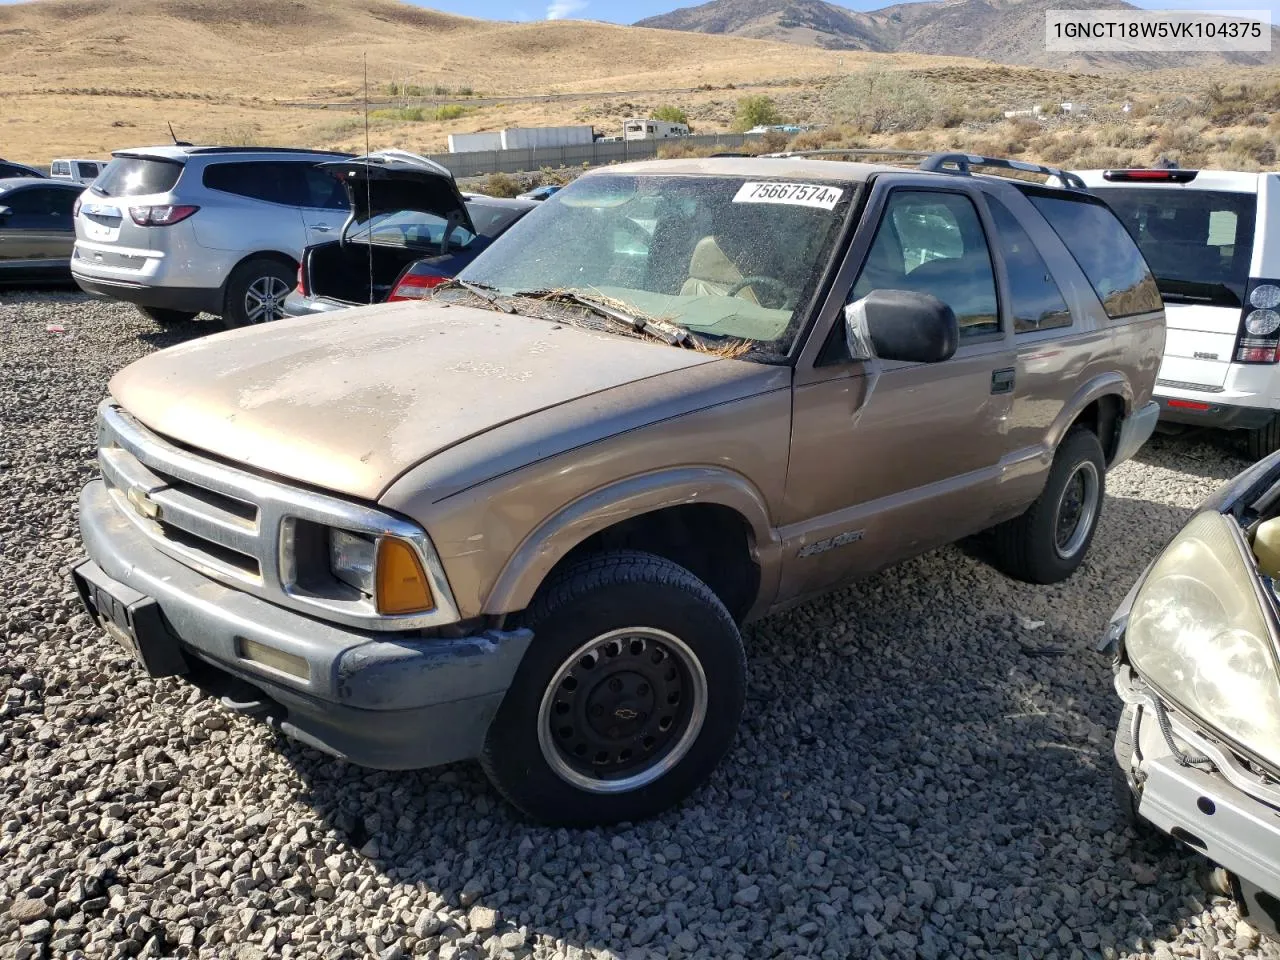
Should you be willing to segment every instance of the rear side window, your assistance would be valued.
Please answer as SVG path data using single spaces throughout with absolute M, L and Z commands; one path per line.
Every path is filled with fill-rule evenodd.
M 9 164 L 0 163 L 0 178 L 10 178 L 36 176 L 31 171 Z
M 94 192 L 102 196 L 115 197 L 127 197 L 169 192 L 176 184 L 184 168 L 182 162 L 134 157 L 116 157 L 109 164 L 93 185 Z
M 1014 214 L 998 199 L 987 197 L 988 206 L 996 226 L 999 246 L 1007 268 L 1011 298 L 1010 311 L 1013 317 L 1015 334 L 1071 326 L 1072 319 L 1068 306 L 1048 266 Z
M 100 171 L 99 165 L 91 162 L 81 162 L 77 164 L 78 176 L 85 177 L 96 177 Z
M 4 199 L 3 204 L 11 209 L 14 214 L 21 215 L 62 218 L 70 221 L 72 210 L 77 194 L 75 190 L 61 190 L 54 188 L 35 187 L 10 193 Z
M 203 172 L 203 185 L 208 188 L 248 198 L 284 205 L 301 205 L 304 193 L 297 170 L 293 169 L 294 165 L 284 162 L 248 161 L 209 164 Z
M 469 202 L 467 206 L 469 215 L 478 235 L 490 238 L 496 237 L 504 231 L 525 212 L 523 209 L 486 204 L 479 202 Z
M 1160 290 L 1169 300 L 1239 308 L 1243 302 L 1253 251 L 1257 197 L 1254 193 L 1158 188 L 1114 188 L 1097 190 L 1137 242 L 1156 277 Z
M 70 167 L 68 161 L 54 161 L 51 167 L 51 176 L 70 176 Z
M 1160 310 L 1163 305 L 1157 285 L 1137 245 L 1111 210 L 1103 203 L 1082 197 L 1053 196 L 1026 190 L 1028 197 L 1058 235 L 1084 272 L 1109 317 L 1118 318 Z

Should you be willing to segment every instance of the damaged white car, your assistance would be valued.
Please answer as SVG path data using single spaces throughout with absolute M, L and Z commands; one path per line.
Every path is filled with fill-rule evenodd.
M 1205 855 L 1222 869 L 1216 872 L 1222 892 L 1232 894 L 1250 923 L 1275 938 L 1280 920 L 1280 604 L 1276 601 L 1280 568 L 1280 453 L 1245 471 L 1208 499 L 1136 583 L 1113 616 L 1102 647 L 1115 649 L 1115 686 L 1124 703 L 1115 743 L 1117 797 L 1124 813 L 1138 825 L 1149 824 Z

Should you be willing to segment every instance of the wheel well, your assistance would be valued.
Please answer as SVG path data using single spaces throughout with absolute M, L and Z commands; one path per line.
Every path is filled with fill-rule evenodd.
M 1107 394 L 1094 400 L 1083 409 L 1072 424 L 1085 426 L 1097 435 L 1103 449 L 1104 457 L 1108 465 L 1112 462 L 1118 446 L 1120 424 L 1123 413 L 1123 399 L 1117 395 Z
M 223 282 L 224 291 L 229 280 L 236 270 L 252 260 L 259 259 L 273 260 L 293 271 L 298 269 L 299 261 L 283 252 L 267 250 L 254 252 L 243 257 L 228 272 Z
M 725 605 L 735 620 L 741 622 L 755 601 L 759 589 L 760 571 L 751 553 L 752 534 L 749 524 L 736 510 L 717 504 L 692 504 L 664 508 L 629 518 L 588 537 L 564 556 L 548 574 L 548 581 L 558 572 L 588 555 L 610 550 L 629 549 L 651 553 L 683 566 L 705 583 Z

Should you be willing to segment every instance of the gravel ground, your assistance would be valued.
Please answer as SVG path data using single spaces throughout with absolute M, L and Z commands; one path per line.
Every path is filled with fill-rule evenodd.
M 1009 582 L 957 547 L 935 552 L 858 586 L 761 623 L 747 632 L 753 690 L 740 740 L 711 782 L 683 807 L 645 824 L 600 831 L 547 830 L 522 822 L 491 790 L 474 764 L 404 775 L 364 771 L 313 752 L 224 710 L 179 681 L 145 679 L 81 613 L 65 572 L 79 551 L 73 505 L 80 485 L 95 473 L 91 417 L 111 373 L 140 354 L 205 332 L 201 323 L 163 332 L 125 306 L 97 303 L 72 293 L 21 293 L 0 297 L 0 541 L 5 650 L 0 671 L 0 957 L 558 957 L 1231 957 L 1280 955 L 1197 881 L 1202 862 L 1185 852 L 1117 830 L 1109 790 L 1110 739 L 1117 711 L 1107 660 L 1092 650 L 1107 617 L 1136 575 L 1205 494 L 1245 465 L 1229 437 L 1161 438 L 1111 476 L 1102 527 L 1086 567 L 1064 586 L 1040 588 Z

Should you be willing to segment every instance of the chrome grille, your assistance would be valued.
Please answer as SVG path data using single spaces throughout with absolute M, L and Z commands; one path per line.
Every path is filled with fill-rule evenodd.
M 99 464 L 103 480 L 121 512 L 164 553 L 207 576 L 270 601 L 328 619 L 368 629 L 411 629 L 452 623 L 459 618 L 438 557 L 421 527 L 381 510 L 274 481 L 184 450 L 156 435 L 108 399 L 99 408 Z M 303 524 L 316 524 L 374 536 L 394 536 L 410 542 L 417 550 L 437 605 L 426 614 L 379 616 L 370 598 L 334 578 L 332 584 L 300 583 L 299 570 L 308 558 L 300 557 L 294 545 L 315 539 L 296 536 Z M 327 570 L 327 555 L 309 558 Z

